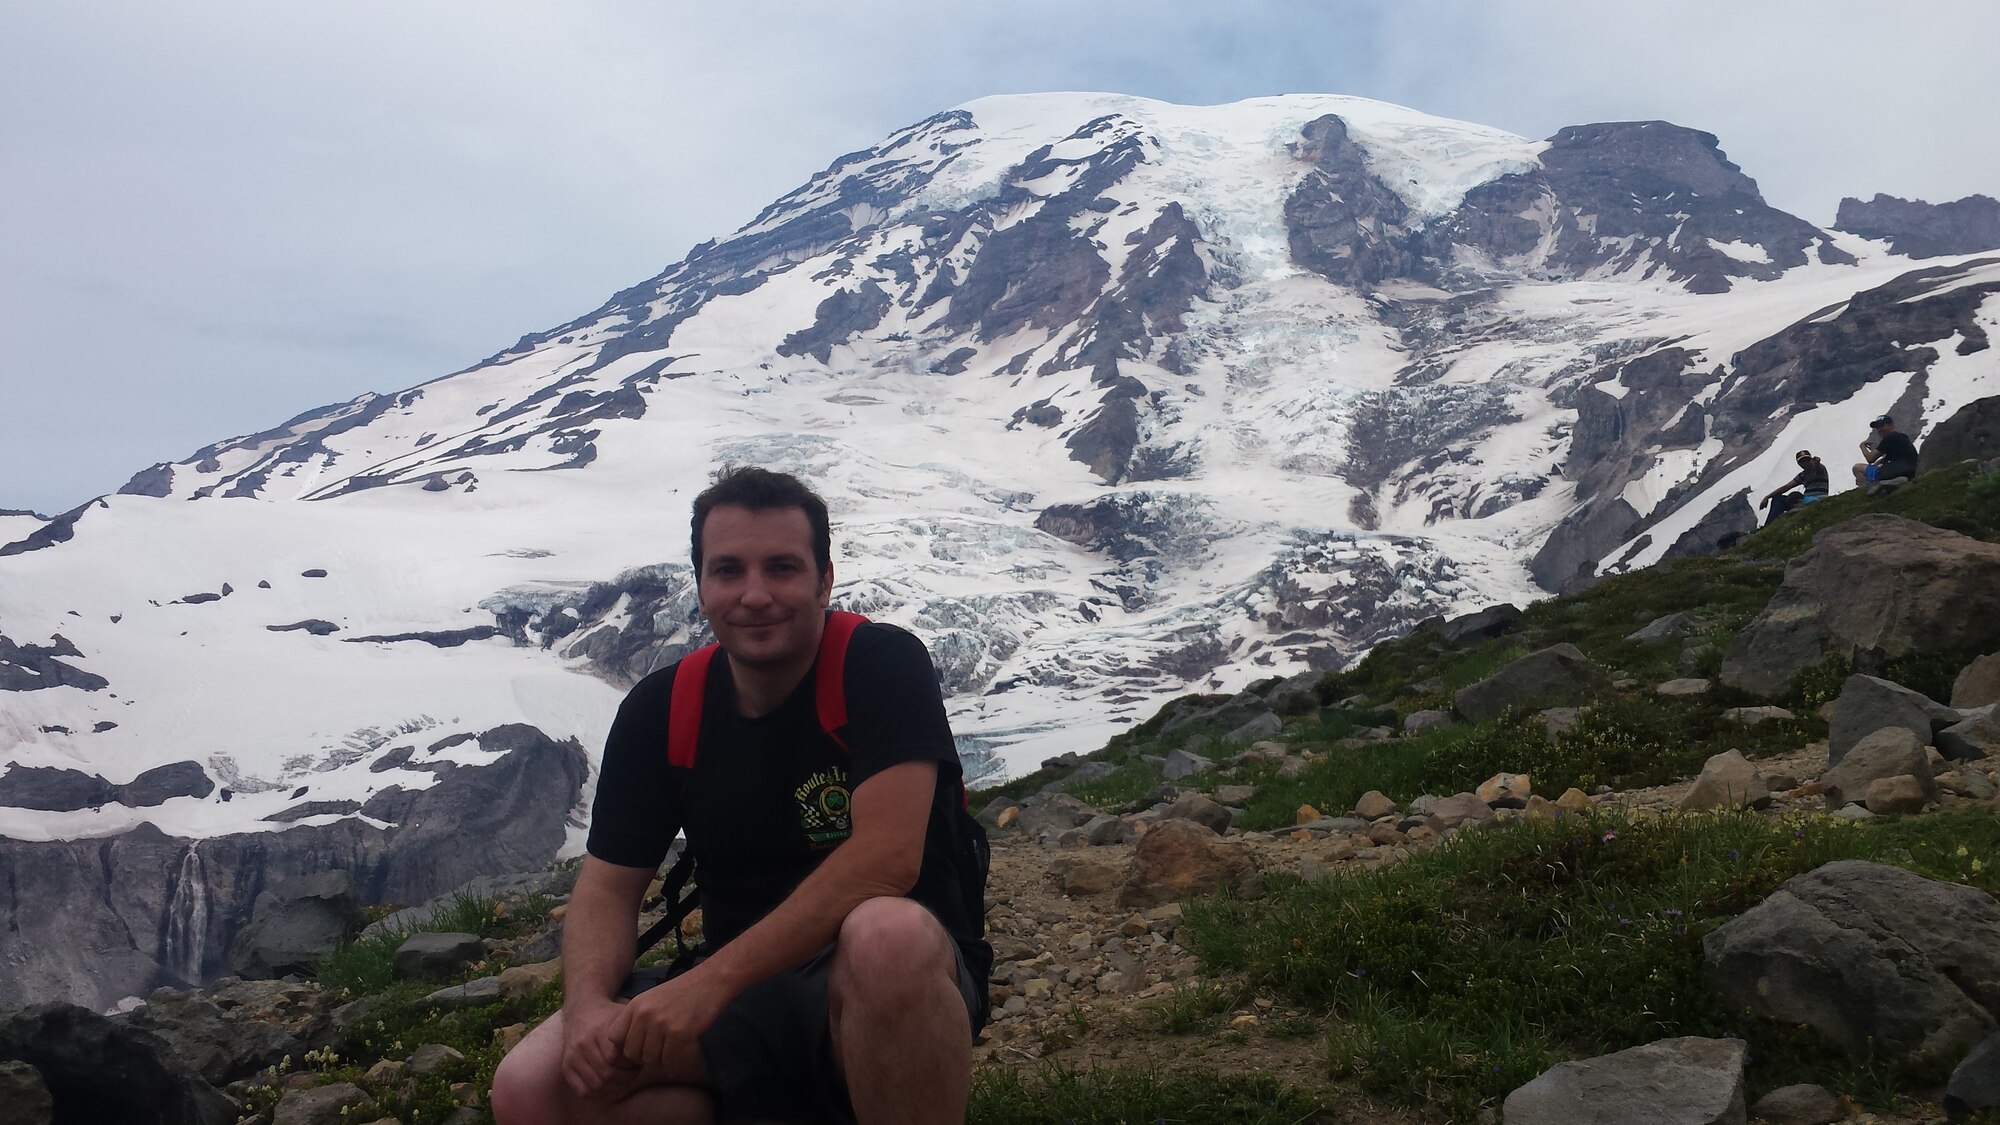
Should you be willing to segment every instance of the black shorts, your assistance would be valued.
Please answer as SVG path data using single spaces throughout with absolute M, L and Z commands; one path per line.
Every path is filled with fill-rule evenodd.
M 774 1119 L 816 1125 L 852 1125 L 855 1121 L 842 1074 L 833 1053 L 829 1022 L 827 982 L 835 946 L 830 944 L 800 965 L 752 986 L 729 1004 L 699 1040 L 719 1121 Z M 960 993 L 967 1006 L 969 1035 L 976 1035 L 975 1014 L 983 1007 L 977 984 L 957 943 L 953 942 Z M 618 996 L 627 1000 L 668 980 L 674 972 L 669 966 L 635 970 L 626 980 Z M 681 971 L 699 963 L 703 956 L 695 956 Z

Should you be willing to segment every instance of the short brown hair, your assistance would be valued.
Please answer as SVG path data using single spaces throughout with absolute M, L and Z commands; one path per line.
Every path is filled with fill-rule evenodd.
M 703 561 L 703 526 L 709 513 L 718 506 L 733 505 L 755 511 L 778 510 L 797 507 L 805 512 L 812 530 L 813 551 L 817 572 L 824 577 L 831 567 L 831 542 L 829 513 L 824 500 L 800 479 L 792 475 L 753 466 L 726 466 L 717 472 L 712 484 L 698 495 L 693 502 L 691 526 L 691 556 L 698 583 Z

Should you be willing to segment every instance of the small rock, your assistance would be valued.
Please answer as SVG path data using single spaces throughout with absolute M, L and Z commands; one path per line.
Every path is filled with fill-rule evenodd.
M 393 959 L 394 971 L 400 979 L 442 979 L 450 977 L 466 966 L 487 957 L 489 949 L 483 940 L 473 934 L 444 932 L 440 933 L 418 933 L 410 935 L 397 950 Z
M 1989 800 L 2000 794 L 2000 789 L 1988 775 L 1976 769 L 1968 769 L 1944 774 L 1936 778 L 1939 787 L 1964 797 L 1977 800 Z
M 1480 800 L 1490 805 L 1505 801 L 1525 801 L 1532 793 L 1531 775 L 1502 772 L 1495 774 L 1477 787 L 1475 794 Z
M 1294 780 L 1301 775 L 1306 765 L 1303 759 L 1295 757 L 1288 757 L 1279 764 L 1278 771 L 1278 778 L 1289 780 Z
M 1874 814 L 1863 805 L 1855 803 L 1845 805 L 1831 812 L 1830 815 L 1837 818 L 1848 820 L 1863 820 L 1871 818 Z
M 1950 698 L 1950 706 L 1961 710 L 1983 707 L 2000 702 L 2000 652 L 1978 658 L 1965 667 L 1955 678 Z
M 1452 717 L 1448 711 L 1437 709 L 1427 709 L 1413 712 L 1404 719 L 1403 726 L 1405 734 L 1414 735 L 1449 725 Z
M 1366 834 L 1372 845 L 1379 846 L 1398 846 L 1407 843 L 1407 836 L 1392 824 L 1382 823 L 1370 826 Z
M 1227 829 L 1233 820 L 1230 811 L 1207 796 L 1199 793 L 1188 793 L 1176 800 L 1162 815 L 1161 820 L 1191 820 L 1219 833 Z
M 1471 793 L 1464 793 L 1438 800 L 1430 807 L 1428 814 L 1436 828 L 1441 831 L 1467 824 L 1482 824 L 1494 819 L 1494 812 L 1487 803 Z
M 1793 712 L 1781 707 L 1771 706 L 1749 706 L 1726 709 L 1721 715 L 1722 720 L 1736 725 L 1753 726 L 1767 721 L 1790 720 L 1796 717 Z
M 1506 1097 L 1501 1118 L 1509 1125 L 1577 1125 L 1584 1122 L 1646 1122 L 1650 1125 L 1740 1125 L 1744 1120 L 1744 1065 L 1748 1047 L 1743 1041 L 1688 1037 L 1668 1039 L 1587 1060 L 1561 1063 Z
M 494 1030 L 494 1042 L 503 1056 L 514 1049 L 527 1035 L 531 1029 L 531 1025 L 524 1023 L 515 1023 Z
M 2000 715 L 1996 715 L 1993 707 L 1987 707 L 1938 732 L 1935 738 L 1936 747 L 1946 758 L 1958 761 L 1966 761 L 2000 757 Z
M 1330 873 L 1324 862 L 1307 856 L 1300 861 L 1299 877 L 1302 882 L 1313 883 L 1322 881 L 1329 877 Z
M 273 1113 L 273 1125 L 344 1125 L 347 1110 L 371 1101 L 370 1094 L 349 1081 L 328 1085 L 288 1091 L 280 1099 Z
M 1579 789 L 1571 787 L 1562 794 L 1555 802 L 1558 807 L 1568 813 L 1580 813 L 1587 812 L 1591 809 L 1592 804 L 1588 796 Z
M 1295 812 L 1295 825 L 1305 825 L 1322 819 L 1322 814 L 1313 806 L 1309 804 L 1302 804 Z
M 1138 836 L 1134 825 L 1123 817 L 1115 816 L 1100 816 L 1087 823 L 1084 828 L 1088 844 L 1095 846 L 1105 846 L 1132 842 Z
M 1260 1018 L 1253 1014 L 1246 1013 L 1235 1016 L 1229 1022 L 1230 1030 L 1245 1031 L 1254 1029 L 1262 1024 Z
M 17 1060 L 0 1061 L 0 1123 L 7 1125 L 47 1125 L 54 1120 L 53 1100 L 39 1071 L 32 1064 Z
M 1925 787 L 1929 797 L 1932 773 L 1924 744 L 1905 727 L 1891 726 L 1876 731 L 1857 741 L 1842 758 L 1819 779 L 1828 809 L 1833 809 L 1852 801 L 1863 799 L 1873 781 L 1907 774 L 1917 777 Z
M 1552 743 L 1574 728 L 1580 720 L 1580 707 L 1557 707 L 1543 710 L 1537 714 L 1543 722 L 1547 740 Z
M 1662 697 L 1687 697 L 1706 694 L 1710 691 L 1712 684 L 1707 678 L 1684 678 L 1667 681 L 1657 686 L 1655 692 Z
M 1210 759 L 1179 748 L 1168 754 L 1161 774 L 1167 781 L 1176 781 L 1200 773 L 1206 772 L 1214 768 L 1214 762 Z
M 1399 809 L 1394 801 L 1378 790 L 1370 790 L 1362 795 L 1356 802 L 1354 812 L 1357 817 L 1370 821 L 1397 813 Z
M 1627 641 L 1649 645 L 1683 637 L 1698 631 L 1700 627 L 1700 620 L 1688 612 L 1676 612 L 1656 619 L 1626 637 Z
M 1069 866 L 1062 879 L 1063 894 L 1067 897 L 1085 897 L 1102 893 L 1117 885 L 1122 875 L 1121 869 L 1110 864 L 1086 860 L 1079 860 Z
M 465 1061 L 464 1054 L 447 1045 L 431 1043 L 419 1046 L 407 1060 L 413 1073 L 426 1076 L 434 1074 Z
M 1678 804 L 1683 810 L 1701 810 L 1723 808 L 1762 807 L 1770 803 L 1771 797 L 1767 782 L 1738 750 L 1729 750 L 1708 759 L 1694 785 Z
M 1126 938 L 1138 938 L 1151 932 L 1152 926 L 1143 914 L 1133 914 L 1121 924 L 1119 932 Z
M 504 997 L 513 998 L 531 995 L 553 982 L 561 973 L 561 963 L 560 958 L 537 963 L 510 967 L 499 974 L 500 992 Z
M 1011 828 L 1018 820 L 1021 814 L 1021 807 L 1017 805 L 1010 805 L 1002 810 L 996 817 L 994 823 L 996 828 L 1003 829 Z
M 377 1088 L 396 1085 L 407 1078 L 411 1069 L 410 1064 L 402 1061 L 383 1059 L 371 1066 L 363 1076 L 362 1080 L 368 1087 Z
M 1876 815 L 1920 813 L 1927 802 L 1924 784 L 1916 777 L 1908 774 L 1873 780 L 1868 786 L 1863 802 L 1870 811 Z
M 1811 1084 L 1796 1084 L 1775 1089 L 1756 1102 L 1751 1113 L 1771 1125 L 1831 1125 L 1846 1119 L 1846 1110 L 1840 1099 L 1823 1087 Z
M 1049 980 L 1041 978 L 1031 978 L 1023 987 L 1023 995 L 1031 1002 L 1043 1001 L 1048 999 L 1052 991 L 1053 985 Z
M 452 1010 L 475 1007 L 493 1003 L 503 999 L 499 976 L 487 976 L 439 989 L 425 996 L 425 1002 L 435 1007 Z
M 1253 799 L 1256 792 L 1256 786 L 1232 784 L 1217 786 L 1213 794 L 1214 800 L 1224 805 L 1241 806 Z

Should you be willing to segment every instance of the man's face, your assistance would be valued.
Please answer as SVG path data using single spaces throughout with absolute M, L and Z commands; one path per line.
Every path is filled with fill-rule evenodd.
M 810 520 L 801 508 L 754 510 L 725 504 L 712 510 L 704 520 L 702 569 L 699 588 L 700 605 L 722 647 L 734 663 L 753 669 L 781 669 L 792 663 L 809 664 L 819 644 L 833 581 L 831 566 L 823 576 L 815 571 Z

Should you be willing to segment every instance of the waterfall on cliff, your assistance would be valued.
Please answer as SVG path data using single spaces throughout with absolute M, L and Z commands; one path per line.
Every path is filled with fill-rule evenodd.
M 199 983 L 202 978 L 209 905 L 205 866 L 198 852 L 199 841 L 191 841 L 183 856 L 180 869 L 169 896 L 164 964 L 190 981 Z

